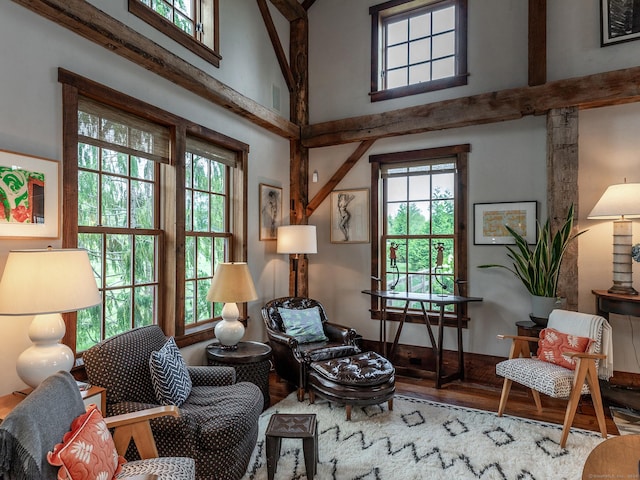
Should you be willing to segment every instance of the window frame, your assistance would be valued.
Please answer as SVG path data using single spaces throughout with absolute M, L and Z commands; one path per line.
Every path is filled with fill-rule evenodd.
M 470 151 L 470 143 L 457 145 L 373 155 L 369 157 L 371 168 L 371 238 L 377 241 L 372 241 L 371 256 L 371 277 L 381 278 L 385 263 L 386 239 L 383 234 L 386 220 L 383 216 L 385 209 L 383 203 L 383 185 L 382 170 L 384 166 L 456 157 L 456 173 L 454 187 L 454 212 L 456 220 L 454 227 L 454 249 L 456 256 L 454 278 L 463 280 L 468 278 L 468 173 L 468 155 Z M 382 320 L 382 299 L 371 296 L 371 319 Z M 403 317 L 402 308 L 389 307 L 386 311 L 386 320 L 401 321 Z M 409 309 L 406 322 L 413 323 L 424 323 L 424 318 L 421 311 Z M 448 326 L 455 326 L 457 322 L 456 310 L 445 312 L 444 323 Z M 458 306 L 461 310 L 463 327 L 467 327 L 468 317 L 468 309 L 466 303 Z M 437 310 L 427 310 L 431 324 L 438 324 Z M 463 295 L 467 292 L 463 287 L 459 293 Z M 372 283 L 372 288 L 378 288 L 378 284 Z
M 229 220 L 233 236 L 229 244 L 229 261 L 238 262 L 247 260 L 247 223 L 248 145 L 139 100 L 68 71 L 58 68 L 58 81 L 62 84 L 63 108 L 63 182 L 62 203 L 63 207 L 62 248 L 76 248 L 78 239 L 78 106 L 80 95 L 170 128 L 170 141 L 169 164 L 160 164 L 160 189 L 162 193 L 160 227 L 164 241 L 159 248 L 160 263 L 158 274 L 162 279 L 160 287 L 157 322 L 166 335 L 173 335 L 181 347 L 213 338 L 212 323 L 218 319 L 189 328 L 185 327 L 185 297 L 184 293 L 185 277 L 185 165 L 186 137 L 191 136 L 235 152 L 236 166 L 231 182 L 232 198 L 232 210 Z M 65 313 L 66 332 L 63 340 L 76 354 L 76 312 Z M 247 318 L 247 303 L 240 305 L 241 318 Z
M 140 0 L 128 0 L 128 11 L 189 50 L 196 55 L 202 58 L 214 66 L 219 68 L 222 57 L 220 53 L 219 26 L 219 0 L 211 0 L 213 12 L 212 28 L 202 27 L 208 29 L 213 36 L 213 49 L 201 42 L 197 37 L 202 33 L 195 29 L 193 37 L 184 31 L 163 16 L 146 5 Z M 195 24 L 202 23 L 202 18 L 203 14 L 200 2 L 196 7 L 197 14 Z
M 371 102 L 380 101 L 461 86 L 468 84 L 467 57 L 467 21 L 468 15 L 467 0 L 391 0 L 384 3 L 370 7 L 369 11 L 371 18 L 371 74 L 370 97 Z M 425 9 L 440 8 L 446 4 L 455 5 L 456 9 L 455 24 L 456 39 L 455 60 L 455 76 L 388 89 L 382 88 L 381 77 L 381 69 L 384 61 L 382 32 L 383 32 L 382 24 L 390 18 L 398 16 L 410 16 L 412 12 L 418 10 L 422 13 Z

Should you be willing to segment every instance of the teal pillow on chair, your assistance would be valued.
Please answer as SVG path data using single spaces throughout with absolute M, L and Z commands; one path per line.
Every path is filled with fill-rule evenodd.
M 278 311 L 283 321 L 286 333 L 296 338 L 301 343 L 308 343 L 329 340 L 325 335 L 320 316 L 319 308 L 316 306 L 312 308 L 302 309 L 289 309 L 278 307 Z

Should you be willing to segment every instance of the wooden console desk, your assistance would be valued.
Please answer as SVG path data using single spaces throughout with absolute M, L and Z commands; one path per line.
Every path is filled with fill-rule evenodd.
M 484 300 L 480 297 L 466 297 L 454 295 L 427 294 L 395 291 L 369 290 L 365 290 L 361 292 L 381 299 L 381 318 L 379 339 L 382 345 L 382 355 L 387 357 L 386 346 L 386 305 L 388 300 L 397 300 L 405 302 L 402 319 L 398 327 L 395 338 L 389 353 L 389 360 L 393 360 L 393 355 L 397 346 L 401 332 L 407 316 L 409 302 L 419 302 L 421 306 L 423 317 L 436 359 L 435 384 L 436 388 L 440 388 L 443 383 L 456 379 L 464 379 L 464 359 L 462 335 L 462 313 L 458 308 L 456 328 L 457 334 L 458 370 L 451 374 L 445 376 L 442 368 L 443 358 L 443 334 L 445 307 L 449 305 L 458 305 L 470 302 L 478 302 Z M 439 307 L 438 324 L 438 338 L 436 342 L 425 306 L 425 304 L 432 303 Z
M 607 290 L 592 290 L 596 301 L 596 313 L 604 318 L 609 319 L 609 315 L 610 313 L 640 317 L 640 295 L 625 295 L 608 293 Z

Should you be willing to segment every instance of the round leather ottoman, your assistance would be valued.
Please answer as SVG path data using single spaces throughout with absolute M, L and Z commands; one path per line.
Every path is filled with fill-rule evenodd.
M 307 382 L 310 392 L 310 402 L 314 403 L 316 394 L 331 402 L 346 406 L 346 414 L 347 420 L 351 420 L 351 406 L 373 405 L 388 402 L 389 410 L 393 410 L 393 396 L 395 392 L 395 370 L 390 361 L 374 352 L 365 352 L 355 355 L 310 363 Z

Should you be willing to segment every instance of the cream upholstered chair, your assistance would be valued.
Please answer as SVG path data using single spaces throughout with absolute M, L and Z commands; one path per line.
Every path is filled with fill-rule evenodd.
M 517 336 L 499 335 L 498 338 L 508 338 L 513 340 L 509 359 L 496 364 L 496 374 L 505 378 L 498 410 L 499 417 L 504 413 L 511 386 L 514 381 L 530 388 L 538 411 L 542 410 L 539 392 L 555 398 L 568 398 L 568 403 L 565 415 L 560 444 L 564 449 L 581 395 L 590 393 L 593 401 L 600 431 L 604 439 L 607 437 L 605 419 L 598 378 L 607 380 L 612 376 L 613 368 L 611 338 L 611 327 L 603 317 L 564 310 L 554 310 L 550 315 L 547 329 L 554 329 L 561 334 L 554 334 L 548 330 L 540 337 L 546 337 L 544 354 L 546 361 L 531 355 L 529 341 L 539 341 L 539 338 Z M 580 341 L 588 346 L 587 351 L 582 353 L 566 353 L 555 357 L 545 347 L 554 341 L 561 342 L 563 338 L 566 345 L 573 346 Z M 559 365 L 574 363 L 575 370 Z M 592 342 L 585 341 L 588 337 Z

